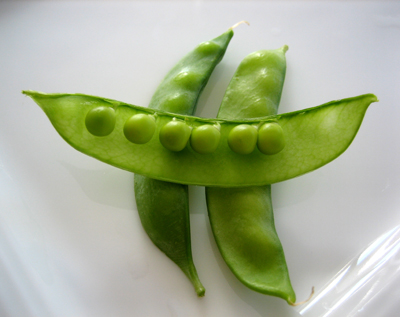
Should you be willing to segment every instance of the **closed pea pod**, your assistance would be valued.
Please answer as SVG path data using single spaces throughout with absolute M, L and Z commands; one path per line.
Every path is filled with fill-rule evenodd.
M 198 277 L 197 271 L 193 263 L 191 248 L 188 194 L 188 186 L 152 179 L 135 173 L 134 185 L 136 202 L 142 225 L 155 245 L 177 264 L 191 281 L 198 296 L 204 296 L 205 290 Z M 150 103 L 149 107 L 181 114 L 193 114 L 199 97 L 213 70 L 222 58 L 233 35 L 232 29 L 211 41 L 202 43 L 186 56 L 168 73 L 155 92 Z M 168 122 L 159 129 L 159 141 L 167 149 L 174 152 L 183 150 L 188 142 L 192 129 L 182 120 L 173 120 Z
M 201 43 L 197 47 L 178 62 L 168 73 L 158 87 L 153 95 L 149 105 L 150 108 L 166 111 L 178 114 L 194 114 L 198 100 L 215 67 L 221 60 L 224 55 L 229 42 L 233 35 L 233 31 L 231 27 L 228 31 L 213 40 Z
M 218 118 L 231 119 L 238 119 L 262 117 L 270 115 L 276 114 L 281 96 L 281 92 L 277 92 L 282 86 L 285 75 L 282 71 L 283 63 L 285 59 L 283 54 L 287 51 L 288 47 L 286 45 L 279 49 L 274 51 L 263 50 L 254 52 L 245 57 L 236 71 L 226 91 L 218 113 Z
M 296 299 L 289 277 L 282 246 L 275 230 L 273 212 L 271 200 L 271 185 L 231 189 L 206 187 L 207 206 L 212 230 L 219 249 L 225 261 L 231 270 L 240 281 L 250 288 L 258 292 L 283 298 L 289 303 L 294 303 Z M 279 103 L 285 76 L 286 66 L 285 54 L 287 46 L 275 51 L 261 51 L 253 53 L 246 57 L 238 68 L 231 81 L 219 110 L 218 117 L 243 118 L 256 115 L 268 115 L 276 113 Z M 266 128 L 277 123 L 266 123 L 260 128 L 258 140 L 258 147 L 270 149 L 270 142 L 265 142 L 266 136 L 273 140 L 271 133 L 265 132 Z

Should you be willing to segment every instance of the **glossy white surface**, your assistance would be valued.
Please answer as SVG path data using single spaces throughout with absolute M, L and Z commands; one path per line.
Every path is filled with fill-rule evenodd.
M 293 2 L 263 1 L 50 1 L 38 2 L 2 1 L 0 8 L 0 316 L 299 316 L 300 308 L 294 309 L 281 300 L 256 293 L 242 286 L 226 267 L 214 243 L 207 217 L 203 187 L 190 187 L 193 256 L 201 279 L 206 288 L 206 298 L 198 299 L 189 282 L 176 266 L 151 243 L 142 228 L 136 210 L 133 192 L 133 175 L 99 162 L 76 151 L 60 138 L 38 106 L 19 92 L 24 89 L 52 92 L 76 92 L 97 95 L 145 106 L 162 78 L 171 66 L 198 43 L 215 37 L 240 20 L 249 20 L 250 26 L 239 26 L 223 61 L 217 68 L 202 97 L 196 115 L 214 117 L 226 87 L 239 62 L 252 51 L 290 45 L 287 54 L 288 68 L 280 111 L 287 112 L 317 105 L 328 101 L 373 92 L 381 101 L 370 107 L 358 134 L 350 148 L 334 162 L 310 174 L 273 186 L 276 226 L 284 247 L 293 285 L 299 300 L 307 298 L 313 285 L 319 293 L 331 279 L 374 240 L 400 224 L 400 124 L 400 3 L 377 1 L 299 1 Z M 339 316 L 394 316 L 400 309 L 398 283 L 389 283 L 360 308 L 360 292 L 348 297 Z M 325 316 L 336 316 L 337 311 L 322 302 Z M 396 264 L 386 267 L 396 277 Z M 309 310 L 304 316 L 313 317 Z

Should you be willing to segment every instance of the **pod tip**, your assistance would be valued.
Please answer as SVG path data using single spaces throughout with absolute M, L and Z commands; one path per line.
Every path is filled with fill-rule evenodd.
M 284 45 L 280 48 L 285 54 L 287 52 L 289 48 L 288 45 Z
M 311 293 L 308 299 L 307 299 L 303 301 L 294 303 L 292 302 L 288 303 L 292 306 L 298 306 L 306 303 L 310 301 L 311 300 L 313 296 L 315 291 L 313 286 L 311 292 Z
M 199 286 L 196 290 L 197 296 L 200 297 L 204 297 L 205 295 L 205 288 L 201 286 L 200 288 Z

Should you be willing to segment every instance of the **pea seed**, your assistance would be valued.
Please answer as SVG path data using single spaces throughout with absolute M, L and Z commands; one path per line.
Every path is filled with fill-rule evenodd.
M 123 131 L 125 136 L 130 142 L 138 144 L 144 144 L 150 141 L 155 131 L 156 127 L 155 119 L 153 116 L 144 114 L 136 114 L 129 118 L 126 122 L 124 126 Z
M 176 93 L 166 99 L 160 106 L 161 108 L 166 109 L 173 109 L 174 114 L 175 113 L 183 113 L 187 112 L 185 111 L 191 103 L 189 96 L 186 94 Z
M 114 130 L 116 119 L 115 111 L 112 107 L 100 106 L 89 111 L 86 116 L 85 120 L 85 124 L 87 129 L 92 135 L 99 136 L 106 136 L 110 134 Z
M 231 150 L 239 154 L 250 154 L 255 148 L 257 141 L 257 130 L 253 125 L 242 124 L 235 127 L 229 132 L 228 139 L 228 144 Z
M 220 140 L 221 134 L 219 130 L 215 126 L 209 125 L 203 125 L 196 128 L 192 131 L 191 138 L 191 145 L 194 151 L 201 154 L 208 154 L 214 152 L 217 148 Z
M 207 42 L 200 43 L 196 49 L 197 52 L 202 54 L 205 55 L 209 55 L 214 53 L 219 50 L 220 50 L 220 46 L 214 42 L 207 41 Z
M 186 146 L 191 134 L 191 129 L 185 122 L 181 121 L 174 120 L 169 122 L 161 128 L 159 136 L 160 141 L 163 146 L 169 150 L 177 152 L 182 151 Z
M 272 155 L 280 152 L 284 148 L 285 144 L 284 136 L 282 127 L 276 123 L 266 123 L 259 129 L 258 134 L 258 138 L 257 145 L 259 150 L 263 153 L 268 155 Z
M 185 72 L 181 72 L 174 78 L 174 82 L 180 86 L 188 90 L 192 91 L 197 90 L 201 81 L 203 76 L 200 74 L 196 74 L 198 73 L 183 71 Z

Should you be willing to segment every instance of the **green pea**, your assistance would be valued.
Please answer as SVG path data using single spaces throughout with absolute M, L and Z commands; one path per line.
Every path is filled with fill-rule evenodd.
M 182 151 L 186 146 L 190 137 L 191 132 L 191 128 L 183 121 L 174 120 L 169 122 L 160 129 L 159 139 L 161 143 L 166 149 L 177 152 Z
M 143 114 L 137 114 L 129 118 L 125 123 L 123 131 L 125 136 L 130 142 L 138 144 L 144 144 L 150 141 L 150 140 L 154 134 L 156 128 L 156 124 L 154 116 Z
M 257 140 L 257 130 L 254 126 L 245 124 L 240 124 L 242 125 L 235 126 L 230 132 L 228 136 L 228 144 L 232 151 L 239 154 L 248 154 L 252 153 L 255 148 Z
M 203 125 L 194 129 L 191 134 L 191 145 L 194 151 L 201 154 L 207 154 L 215 152 L 218 146 L 221 136 L 219 129 L 212 125 Z
M 285 141 L 284 137 L 283 130 L 279 124 L 275 123 L 266 123 L 259 129 L 258 134 L 258 138 L 257 145 L 259 150 L 263 153 L 269 155 L 277 154 L 283 149 L 285 145 Z
M 96 136 L 101 136 L 101 137 L 109 135 L 113 131 L 115 127 L 116 117 L 115 111 L 112 107 L 100 106 L 89 111 L 86 116 L 85 123 L 87 130 L 92 134 Z

